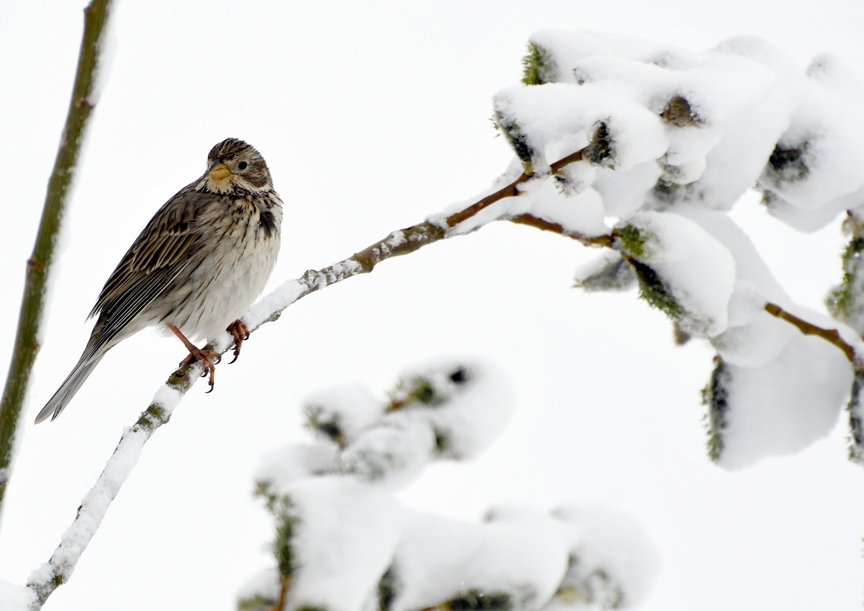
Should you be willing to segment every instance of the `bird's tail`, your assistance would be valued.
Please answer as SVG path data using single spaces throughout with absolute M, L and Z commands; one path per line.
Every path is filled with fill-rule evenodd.
M 93 354 L 88 354 L 92 351 L 87 350 L 66 379 L 60 387 L 37 416 L 35 420 L 37 424 L 45 420 L 50 416 L 53 421 L 60 414 L 101 360 L 107 350 L 98 350 Z

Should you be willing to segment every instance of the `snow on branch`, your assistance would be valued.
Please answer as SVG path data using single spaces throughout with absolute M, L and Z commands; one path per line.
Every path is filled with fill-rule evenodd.
M 623 515 L 595 508 L 572 506 L 548 514 L 515 505 L 490 510 L 483 524 L 474 524 L 413 512 L 397 502 L 391 493 L 416 480 L 431 460 L 464 460 L 480 454 L 501 432 L 513 408 L 506 377 L 492 365 L 472 359 L 445 359 L 417 366 L 403 373 L 386 397 L 377 398 L 362 385 L 345 385 L 316 394 L 305 402 L 307 426 L 317 438 L 316 444 L 289 446 L 266 454 L 256 472 L 257 491 L 274 518 L 276 534 L 272 546 L 276 566 L 255 576 L 239 593 L 237 611 L 317 609 L 321 611 L 452 609 L 555 609 L 567 606 L 625 608 L 646 598 L 657 575 L 657 554 L 639 526 Z
M 864 351 L 858 329 L 864 302 L 859 258 L 864 244 L 855 232 L 844 260 L 845 282 L 828 297 L 835 319 L 795 305 L 775 279 L 746 234 L 726 214 L 754 184 L 768 213 L 797 229 L 810 231 L 829 223 L 844 209 L 855 223 L 864 207 L 864 122 L 857 111 L 864 87 L 837 59 L 820 55 L 804 70 L 768 43 L 749 37 L 735 38 L 703 53 L 642 41 L 594 33 L 543 31 L 532 36 L 522 84 L 502 90 L 494 97 L 494 122 L 514 151 L 515 159 L 492 187 L 473 201 L 459 202 L 414 226 L 397 231 L 340 262 L 283 284 L 252 307 L 242 319 L 252 331 L 277 318 L 286 307 L 317 290 L 373 270 L 381 261 L 413 252 L 429 244 L 469 233 L 499 219 L 527 225 L 606 249 L 597 262 L 577 272 L 577 285 L 587 290 L 624 290 L 637 284 L 642 298 L 674 321 L 677 337 L 705 340 L 717 351 L 716 367 L 702 395 L 708 411 L 708 456 L 726 469 L 746 467 L 765 457 L 799 452 L 830 432 L 857 376 L 849 409 L 853 457 L 862 456 L 861 355 Z M 310 423 L 343 449 L 299 451 L 312 475 L 338 461 L 341 477 L 385 482 L 411 476 L 432 456 L 464 452 L 457 435 L 396 408 L 385 425 L 354 439 L 374 412 L 351 415 L 335 409 L 328 399 L 309 411 Z M 141 444 L 165 421 L 201 370 L 186 365 L 172 374 L 142 418 Z M 37 592 L 51 579 L 67 578 L 75 562 L 62 561 L 32 583 Z M 231 341 L 227 333 L 212 340 L 210 347 L 224 353 Z M 287 536 L 294 505 L 282 508 Z M 392 444 L 393 452 L 385 456 L 375 451 L 379 444 Z M 107 474 L 114 494 L 123 479 Z M 440 391 L 432 382 L 410 392 Z M 105 473 L 126 473 L 109 463 Z M 131 457 L 119 449 L 111 461 Z
M 586 204 L 573 224 L 612 220 L 616 224 L 604 233 L 615 251 L 577 273 L 577 285 L 589 290 L 623 290 L 638 283 L 640 296 L 675 322 L 677 337 L 703 339 L 717 351 L 717 366 L 702 396 L 708 408 L 708 449 L 710 458 L 728 469 L 749 466 L 766 456 L 796 453 L 831 432 L 852 385 L 853 372 L 860 369 L 864 290 L 859 253 L 863 250 L 859 220 L 864 199 L 864 121 L 857 110 L 864 84 L 836 58 L 820 55 L 804 70 L 772 45 L 753 37 L 736 37 L 702 53 L 656 43 L 600 33 L 543 31 L 531 36 L 522 85 L 505 89 L 494 96 L 495 120 L 522 166 L 536 173 L 553 172 L 548 161 L 572 149 L 593 145 L 586 161 L 554 172 L 555 193 L 546 184 L 528 196 L 543 201 L 544 222 L 556 222 L 584 202 L 599 202 L 599 213 Z M 828 305 L 838 321 L 795 305 L 776 281 L 744 232 L 726 214 L 755 183 L 767 212 L 798 230 L 815 231 L 848 209 L 852 240 L 844 257 L 844 283 L 829 294 Z M 853 397 L 850 407 L 851 455 L 861 455 L 861 401 Z
M 135 425 L 124 432 L 114 452 L 93 487 L 83 499 L 73 522 L 63 535 L 60 543 L 49 561 L 34 571 L 28 580 L 27 587 L 36 595 L 30 609 L 40 609 L 50 595 L 61 585 L 69 579 L 81 555 L 98 529 L 109 507 L 140 457 L 144 445 L 159 426 L 167 422 L 173 409 L 183 395 L 178 390 L 163 387 L 154 398 L 153 402 L 141 415 Z

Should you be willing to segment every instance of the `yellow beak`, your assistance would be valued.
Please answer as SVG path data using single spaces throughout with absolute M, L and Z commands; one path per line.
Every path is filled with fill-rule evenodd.
M 210 178 L 214 180 L 220 180 L 225 178 L 232 174 L 231 172 L 225 164 L 220 162 L 215 164 L 210 168 L 209 173 Z

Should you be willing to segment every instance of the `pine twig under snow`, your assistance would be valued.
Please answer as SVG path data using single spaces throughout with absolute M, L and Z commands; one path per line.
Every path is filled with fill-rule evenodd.
M 59 233 L 88 120 L 95 106 L 98 97 L 100 57 L 111 7 L 111 0 L 93 0 L 84 10 L 85 23 L 72 95 L 54 167 L 49 182 L 41 219 L 34 248 L 26 267 L 26 277 L 14 347 L 0 408 L 0 510 L 2 505 L 14 450 L 13 443 L 31 372 L 39 347 L 40 328 L 47 282 L 52 262 L 55 242 Z

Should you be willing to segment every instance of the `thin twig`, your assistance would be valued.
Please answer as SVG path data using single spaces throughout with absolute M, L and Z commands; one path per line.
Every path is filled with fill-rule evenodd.
M 565 230 L 563 226 L 557 223 L 551 222 L 527 213 L 507 218 L 510 222 L 531 226 L 541 230 L 554 232 L 576 240 L 586 245 L 595 245 L 613 248 L 613 235 L 603 235 L 591 237 L 587 237 L 577 233 Z
M 517 186 L 535 177 L 534 171 L 522 174 L 510 184 L 487 196 L 470 206 L 450 216 L 446 220 L 447 226 L 451 228 L 471 217 L 490 205 L 506 197 L 520 196 L 522 193 Z M 583 160 L 588 147 L 575 152 L 555 162 L 550 165 L 550 173 L 555 174 L 569 164 Z
M 280 593 L 279 598 L 276 605 L 273 609 L 273 611 L 284 611 L 286 600 L 287 602 L 287 596 L 290 585 L 291 580 L 290 576 L 286 576 L 282 575 L 280 578 Z
M 0 406 L 0 510 L 2 506 L 6 485 L 9 481 L 14 439 L 31 372 L 39 347 L 37 340 L 43 311 L 46 282 L 51 267 L 55 241 L 59 232 L 86 126 L 95 104 L 92 99 L 100 54 L 100 45 L 110 11 L 111 0 L 93 0 L 84 11 L 84 29 L 73 91 L 54 167 L 49 182 L 41 219 L 33 252 L 26 266 L 26 277 L 13 353 Z
M 843 340 L 840 335 L 837 329 L 825 329 L 812 324 L 784 310 L 779 306 L 769 302 L 763 307 L 768 313 L 793 325 L 799 329 L 803 334 L 819 336 L 842 350 L 849 361 L 855 364 L 855 351 L 854 347 Z

